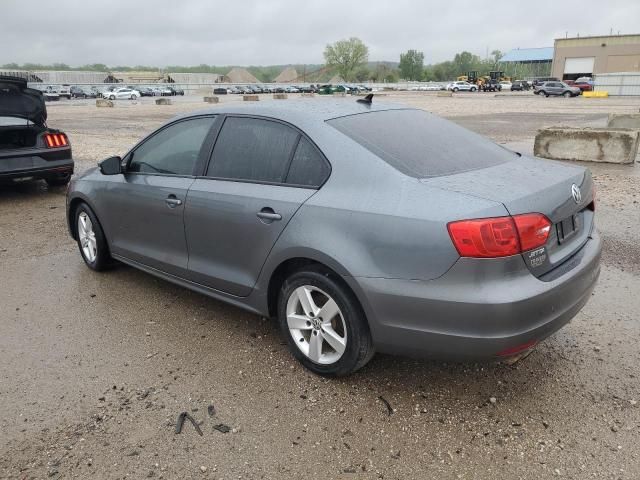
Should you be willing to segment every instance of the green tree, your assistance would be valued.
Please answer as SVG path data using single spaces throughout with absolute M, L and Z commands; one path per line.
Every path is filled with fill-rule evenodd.
M 400 55 L 400 59 L 399 68 L 401 77 L 406 80 L 420 80 L 423 76 L 424 53 L 410 48 L 406 53 Z
M 500 61 L 504 54 L 501 50 L 496 50 L 498 49 L 491 51 L 492 60 L 494 65 L 497 65 Z
M 452 72 L 453 76 L 462 75 L 471 70 L 477 70 L 482 60 L 476 55 L 474 55 L 467 51 L 463 51 L 463 52 L 456 54 L 454 58 L 453 63 L 456 69 L 456 72 Z
M 368 48 L 359 38 L 352 37 L 347 40 L 341 40 L 326 46 L 324 53 L 325 62 L 328 67 L 335 69 L 340 76 L 346 81 L 352 81 L 355 71 L 362 66 L 368 61 Z

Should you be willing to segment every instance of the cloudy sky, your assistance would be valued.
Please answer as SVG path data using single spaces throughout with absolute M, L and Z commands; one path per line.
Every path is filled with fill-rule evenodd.
M 102 63 L 109 65 L 259 65 L 301 63 L 323 63 L 322 51 L 327 43 L 352 36 L 360 37 L 370 48 L 370 60 L 398 60 L 401 52 L 411 48 L 423 50 L 426 64 L 446 60 L 464 49 L 484 57 L 486 50 L 552 46 L 554 38 L 568 36 L 618 33 L 640 33 L 640 2 L 636 0 L 585 0 L 573 1 L 551 0 L 481 0 L 395 1 L 273 0 L 105 0 L 0 0 L 0 64 L 15 62 L 53 63 L 60 62 L 75 65 Z

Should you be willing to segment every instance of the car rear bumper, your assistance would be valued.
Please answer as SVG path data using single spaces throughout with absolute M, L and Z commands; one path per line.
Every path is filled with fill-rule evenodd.
M 602 245 L 599 235 L 594 231 L 587 243 L 575 254 L 558 268 L 571 264 L 571 269 L 553 281 L 542 281 L 527 271 L 521 256 L 487 260 L 462 258 L 443 276 L 431 281 L 420 281 L 374 278 L 354 278 L 354 290 L 359 293 L 370 324 L 374 343 L 378 352 L 458 360 L 487 360 L 501 358 L 501 352 L 536 343 L 552 334 L 571 320 L 587 302 L 595 286 L 600 270 L 599 263 Z
M 31 177 L 36 178 L 50 178 L 74 173 L 74 162 L 71 156 L 70 150 L 60 152 L 62 157 L 67 156 L 69 158 L 64 158 L 46 159 L 36 153 L 32 154 L 34 155 L 21 153 L 15 156 L 0 156 L 0 180 L 8 180 Z

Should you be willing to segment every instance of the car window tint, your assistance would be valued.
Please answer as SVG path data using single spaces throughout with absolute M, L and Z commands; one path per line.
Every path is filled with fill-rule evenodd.
M 487 138 L 463 128 L 451 122 L 421 110 L 398 110 L 378 111 L 341 117 L 326 122 L 404 174 L 418 178 L 437 177 L 494 166 L 517 158 L 516 154 L 491 142 Z
M 253 181 L 280 183 L 284 181 L 290 158 L 297 141 L 299 134 L 291 128 L 277 122 L 251 118 L 229 117 L 225 121 L 216 143 L 206 176 Z
M 202 144 L 216 117 L 202 117 L 182 121 L 164 129 L 140 145 L 133 153 L 127 171 L 149 173 L 183 175 L 192 175 Z
M 296 185 L 313 186 L 317 187 L 323 184 L 329 173 L 329 167 L 327 163 L 310 141 L 302 136 L 295 153 L 287 177 L 287 183 Z

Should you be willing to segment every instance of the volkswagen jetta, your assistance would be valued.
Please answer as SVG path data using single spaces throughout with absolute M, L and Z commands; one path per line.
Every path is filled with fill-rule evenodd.
M 362 367 L 376 351 L 456 359 L 499 359 L 522 355 L 574 317 L 587 301 L 598 277 L 601 241 L 594 227 L 594 190 L 590 172 L 582 167 L 521 156 L 461 127 L 426 112 L 405 107 L 372 103 L 368 100 L 291 101 L 284 104 L 230 105 L 177 117 L 141 141 L 122 157 L 111 157 L 72 182 L 68 192 L 68 225 L 87 266 L 102 271 L 115 259 L 182 286 L 278 320 L 293 355 L 308 368 L 320 374 L 343 375 Z

